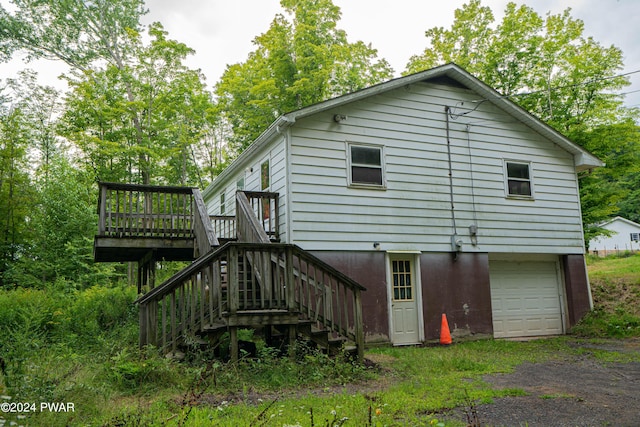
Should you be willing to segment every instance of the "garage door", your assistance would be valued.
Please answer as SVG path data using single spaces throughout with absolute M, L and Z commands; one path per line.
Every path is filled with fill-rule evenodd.
M 492 307 L 494 335 L 496 338 L 537 336 L 563 334 L 562 305 L 557 262 L 541 261 L 496 261 L 490 261 L 490 272 Z

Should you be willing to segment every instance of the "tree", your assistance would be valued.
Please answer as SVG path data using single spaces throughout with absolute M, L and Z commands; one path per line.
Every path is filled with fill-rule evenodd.
M 145 46 L 139 36 L 131 48 L 131 64 L 122 69 L 109 64 L 103 71 L 99 69 L 86 72 L 82 78 L 70 79 L 72 91 L 67 98 L 67 104 L 61 127 L 63 134 L 78 146 L 84 154 L 83 161 L 94 170 L 98 180 L 150 183 L 152 179 L 157 184 L 188 185 L 200 183 L 198 168 L 193 152 L 193 146 L 201 141 L 210 111 L 213 107 L 201 74 L 184 66 L 181 62 L 193 51 L 182 43 L 168 39 L 161 25 L 157 23 L 150 26 L 151 42 Z
M 618 211 L 628 192 L 624 184 L 637 169 L 637 154 L 640 149 L 637 132 L 634 120 L 636 113 L 624 108 L 621 96 L 615 93 L 628 84 L 628 78 L 619 74 L 623 67 L 623 52 L 615 46 L 604 47 L 590 37 L 584 37 L 584 22 L 570 17 L 570 8 L 557 15 L 548 14 L 544 19 L 529 7 L 508 3 L 502 22 L 494 28 L 494 17 L 490 8 L 483 6 L 480 0 L 471 0 L 455 13 L 455 20 L 450 30 L 435 27 L 425 32 L 431 43 L 423 53 L 412 57 L 409 62 L 407 72 L 415 72 L 448 62 L 455 62 L 571 139 L 605 160 L 607 166 L 580 177 L 581 201 L 587 241 L 601 231 L 597 224 Z
M 383 81 L 392 76 L 392 70 L 386 60 L 377 60 L 377 51 L 363 42 L 349 43 L 345 32 L 336 27 L 340 17 L 340 10 L 329 0 L 282 0 L 281 5 L 291 17 L 291 22 L 283 15 L 276 16 L 267 32 L 253 39 L 257 50 L 250 53 L 245 62 L 228 66 L 216 88 L 219 110 L 230 123 L 234 131 L 232 151 L 239 152 L 269 126 L 271 122 L 281 114 Z
M 28 59 L 42 58 L 62 60 L 69 65 L 74 72 L 84 76 L 89 75 L 96 64 L 106 63 L 108 68 L 125 71 L 130 64 L 132 45 L 137 39 L 141 28 L 140 17 L 147 12 L 143 7 L 143 0 L 102 0 L 88 1 L 78 0 L 43 2 L 38 0 L 12 0 L 17 9 L 13 15 L 0 6 L 0 26 L 5 29 L 0 40 L 0 51 L 6 52 L 25 51 Z M 145 150 L 139 150 L 139 163 L 142 183 L 150 183 L 150 172 L 145 167 L 148 162 Z M 143 140 L 141 118 L 134 114 L 133 121 L 137 146 L 143 146 Z M 133 105 L 135 101 L 132 89 L 128 80 L 124 79 L 122 83 L 129 102 Z
M 28 173 L 28 160 L 27 156 L 28 142 L 28 129 L 24 115 L 20 109 L 12 105 L 0 105 L 0 285 L 4 286 L 14 284 L 10 276 L 9 271 L 13 264 L 28 248 L 28 242 L 31 232 L 28 219 L 32 205 L 33 195 L 30 177 Z
M 599 168 L 581 177 L 580 184 L 581 197 L 585 230 L 585 238 L 586 242 L 603 233 L 603 229 L 598 225 L 604 220 L 618 214 L 634 221 L 640 220 L 640 203 L 638 198 L 640 185 L 640 128 L 633 118 L 627 118 L 616 123 L 600 126 L 592 130 L 573 133 L 573 140 L 588 149 L 605 162 L 606 167 Z
M 52 159 L 60 150 L 60 142 L 56 134 L 56 116 L 61 112 L 61 95 L 54 87 L 38 85 L 37 74 L 32 70 L 22 70 L 16 79 L 7 79 L 7 89 L 11 94 L 12 106 L 19 107 L 24 117 L 24 130 L 28 135 L 28 150 L 32 155 L 29 163 L 30 173 L 38 179 L 47 180 L 50 163 Z
M 618 75 L 623 68 L 623 52 L 615 46 L 604 47 L 590 37 L 584 38 L 584 25 L 582 21 L 571 17 L 569 8 L 559 15 L 548 14 L 544 20 L 532 8 L 508 3 L 503 20 L 496 28 L 492 28 L 494 18 L 490 8 L 482 6 L 480 0 L 472 0 L 455 12 L 455 21 L 450 30 L 435 28 L 426 31 L 426 36 L 430 38 L 431 45 L 420 55 L 413 56 L 407 67 L 407 72 L 415 72 L 448 62 L 456 63 L 503 94 L 510 97 L 530 112 L 566 134 L 580 127 L 591 128 L 600 124 L 608 123 L 620 116 L 622 107 L 621 96 L 611 93 L 629 84 L 628 78 Z
M 36 186 L 35 203 L 30 214 L 30 226 L 33 231 L 33 235 L 30 240 L 29 251 L 24 253 L 14 265 L 12 274 L 22 286 L 40 286 L 61 279 L 73 280 L 76 286 L 86 287 L 97 284 L 108 276 L 113 266 L 93 263 L 93 241 L 92 237 L 95 232 L 95 195 L 92 176 L 76 168 L 62 155 L 57 155 L 50 160 L 49 179 Z

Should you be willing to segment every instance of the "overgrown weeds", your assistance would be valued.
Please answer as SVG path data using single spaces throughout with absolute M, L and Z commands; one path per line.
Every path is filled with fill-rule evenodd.
M 0 394 L 2 401 L 23 402 L 73 402 L 77 412 L 59 413 L 3 414 L 5 423 L 56 426 L 82 424 L 111 426 L 132 425 L 180 426 L 184 425 L 251 426 L 312 425 L 376 426 L 389 425 L 435 426 L 457 425 L 446 416 L 451 408 L 465 408 L 468 425 L 480 424 L 474 407 L 498 397 L 523 394 L 519 389 L 492 390 L 482 379 L 484 375 L 511 371 L 522 362 L 539 362 L 580 355 L 581 350 L 572 345 L 573 336 L 524 343 L 492 340 L 462 343 L 447 347 L 376 348 L 367 351 L 368 364 L 358 365 L 345 356 L 330 357 L 303 343 L 297 343 L 295 360 L 282 355 L 279 349 L 269 348 L 249 331 L 241 331 L 241 339 L 256 343 L 255 354 L 244 353 L 237 363 L 229 363 L 218 357 L 226 344 L 219 349 L 203 348 L 196 341 L 181 362 L 161 357 L 154 348 L 138 349 L 137 310 L 132 304 L 136 296 L 134 288 L 122 285 L 80 289 L 65 281 L 60 281 L 48 288 L 0 290 Z M 634 267 L 640 258 L 628 257 L 612 268 L 608 260 L 597 260 L 590 267 L 596 308 L 573 331 L 589 338 L 639 336 L 640 268 Z M 620 355 L 592 350 L 592 354 L 607 361 L 640 361 L 636 353 Z

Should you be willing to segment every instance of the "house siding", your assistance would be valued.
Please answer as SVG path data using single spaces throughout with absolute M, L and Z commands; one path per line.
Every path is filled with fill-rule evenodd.
M 271 190 L 279 193 L 281 242 L 298 244 L 367 288 L 362 297 L 365 336 L 368 342 L 393 342 L 399 331 L 391 332 L 393 309 L 388 294 L 387 253 L 411 253 L 419 263 L 418 285 L 421 289 L 415 305 L 420 305 L 421 340 L 438 340 L 442 314 L 446 313 L 453 336 L 494 334 L 490 266 L 495 259 L 532 261 L 541 257 L 555 261 L 562 271 L 558 271 L 558 289 L 567 295 L 562 304 L 568 306 L 567 327 L 578 321 L 590 307 L 590 292 L 584 264 L 584 245 L 576 170 L 598 165 L 598 161 L 531 117 L 502 102 L 485 102 L 478 93 L 460 87 L 421 81 L 387 90 L 371 91 L 365 96 L 348 96 L 302 109 L 279 118 L 256 142 L 251 153 L 245 152 L 226 174 L 205 193 L 212 213 L 216 213 L 220 188 L 227 188 L 227 200 L 234 200 L 235 182 L 245 174 L 245 190 L 260 190 L 260 163 L 270 158 Z M 380 188 L 349 186 L 349 144 L 383 147 L 384 181 Z M 505 161 L 529 163 L 534 195 L 529 199 L 506 197 Z M 453 235 L 462 240 L 461 252 L 452 251 Z M 470 233 L 470 225 L 477 225 L 477 243 Z M 347 116 L 339 123 L 333 120 L 335 113 Z M 469 85 L 486 94 L 479 85 Z M 444 106 L 452 110 L 447 118 Z M 227 215 L 236 208 L 228 205 Z
M 291 131 L 291 241 L 309 250 L 370 250 L 374 242 L 380 242 L 383 250 L 450 251 L 453 228 L 449 181 L 449 170 L 444 105 L 453 106 L 462 102 L 475 108 L 478 96 L 467 90 L 423 82 L 341 107 L 339 111 L 324 112 L 297 121 Z M 450 134 L 456 233 L 463 241 L 463 250 L 472 252 L 583 253 L 584 248 L 576 174 L 572 156 L 489 103 L 481 103 L 473 112 L 450 120 Z M 386 189 L 366 189 L 348 187 L 347 143 L 372 144 L 384 147 Z M 519 200 L 505 197 L 504 160 L 531 162 L 534 190 L 534 200 Z M 475 222 L 478 226 L 478 246 L 472 246 L 468 227 Z M 346 122 L 335 123 L 331 117 L 338 112 L 347 116 Z
M 220 200 L 220 195 L 224 190 L 226 203 L 225 215 L 235 215 L 235 196 L 238 180 L 244 178 L 244 191 L 262 191 L 261 184 L 261 164 L 269 160 L 270 185 L 268 191 L 279 193 L 280 229 L 280 235 L 282 242 L 287 240 L 287 230 L 286 223 L 287 215 L 286 206 L 288 193 L 287 188 L 286 138 L 281 136 L 247 159 L 240 159 L 239 164 L 234 166 L 235 173 L 229 175 L 222 181 L 216 181 L 205 195 L 205 201 L 210 215 L 219 215 L 221 211 Z
M 493 330 L 487 253 L 461 254 L 456 258 L 450 253 L 427 253 L 419 256 L 421 276 L 419 282 L 422 288 L 422 308 L 424 315 L 424 323 L 425 341 L 439 340 L 442 313 L 446 313 L 452 334 L 458 338 L 470 335 L 483 336 L 491 336 Z M 315 255 L 360 283 L 368 289 L 362 295 L 365 330 L 365 338 L 367 342 L 386 342 L 390 341 L 388 303 L 388 285 L 385 278 L 385 254 L 381 252 L 317 251 Z

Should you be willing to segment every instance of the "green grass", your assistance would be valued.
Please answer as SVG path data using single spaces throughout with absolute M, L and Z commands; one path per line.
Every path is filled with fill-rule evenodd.
M 606 349 L 610 338 L 639 336 L 640 300 L 640 255 L 625 258 L 589 259 L 589 269 L 596 308 L 574 330 L 570 336 L 525 342 L 490 340 L 457 343 L 444 347 L 384 347 L 369 349 L 365 355 L 375 365 L 365 367 L 341 358 L 330 358 L 304 347 L 299 348 L 297 361 L 279 357 L 274 351 L 259 344 L 258 358 L 231 364 L 214 359 L 209 351 L 190 351 L 186 360 L 178 362 L 159 356 L 153 348 L 141 352 L 137 347 L 137 312 L 130 304 L 136 297 L 134 288 L 118 285 L 76 290 L 71 283 L 58 283 L 46 290 L 20 289 L 0 291 L 0 355 L 5 363 L 5 371 L 0 377 L 0 402 L 73 402 L 77 411 L 68 413 L 0 414 L 8 424 L 43 426 L 83 425 L 92 426 L 177 426 L 181 425 L 252 426 L 314 425 L 319 426 L 418 426 L 445 425 L 443 413 L 455 407 L 471 410 L 476 404 L 491 402 L 494 398 L 524 394 L 521 389 L 495 389 L 483 380 L 484 375 L 512 372 L 519 364 L 582 357 L 594 357 L 604 362 L 640 362 L 639 352 L 617 352 Z M 556 399 L 567 396 L 550 395 L 543 398 Z M 465 425 L 447 420 L 446 425 Z M 576 340 L 590 346 L 575 346 Z
M 630 283 L 640 284 L 640 253 L 634 254 L 626 254 L 623 256 L 613 256 L 604 258 L 591 256 L 587 258 L 590 280 L 623 280 Z
M 594 302 L 594 309 L 573 329 L 573 333 L 583 336 L 598 337 L 614 337 L 619 338 L 640 336 L 640 254 L 603 258 L 588 257 L 588 268 L 592 294 Z

